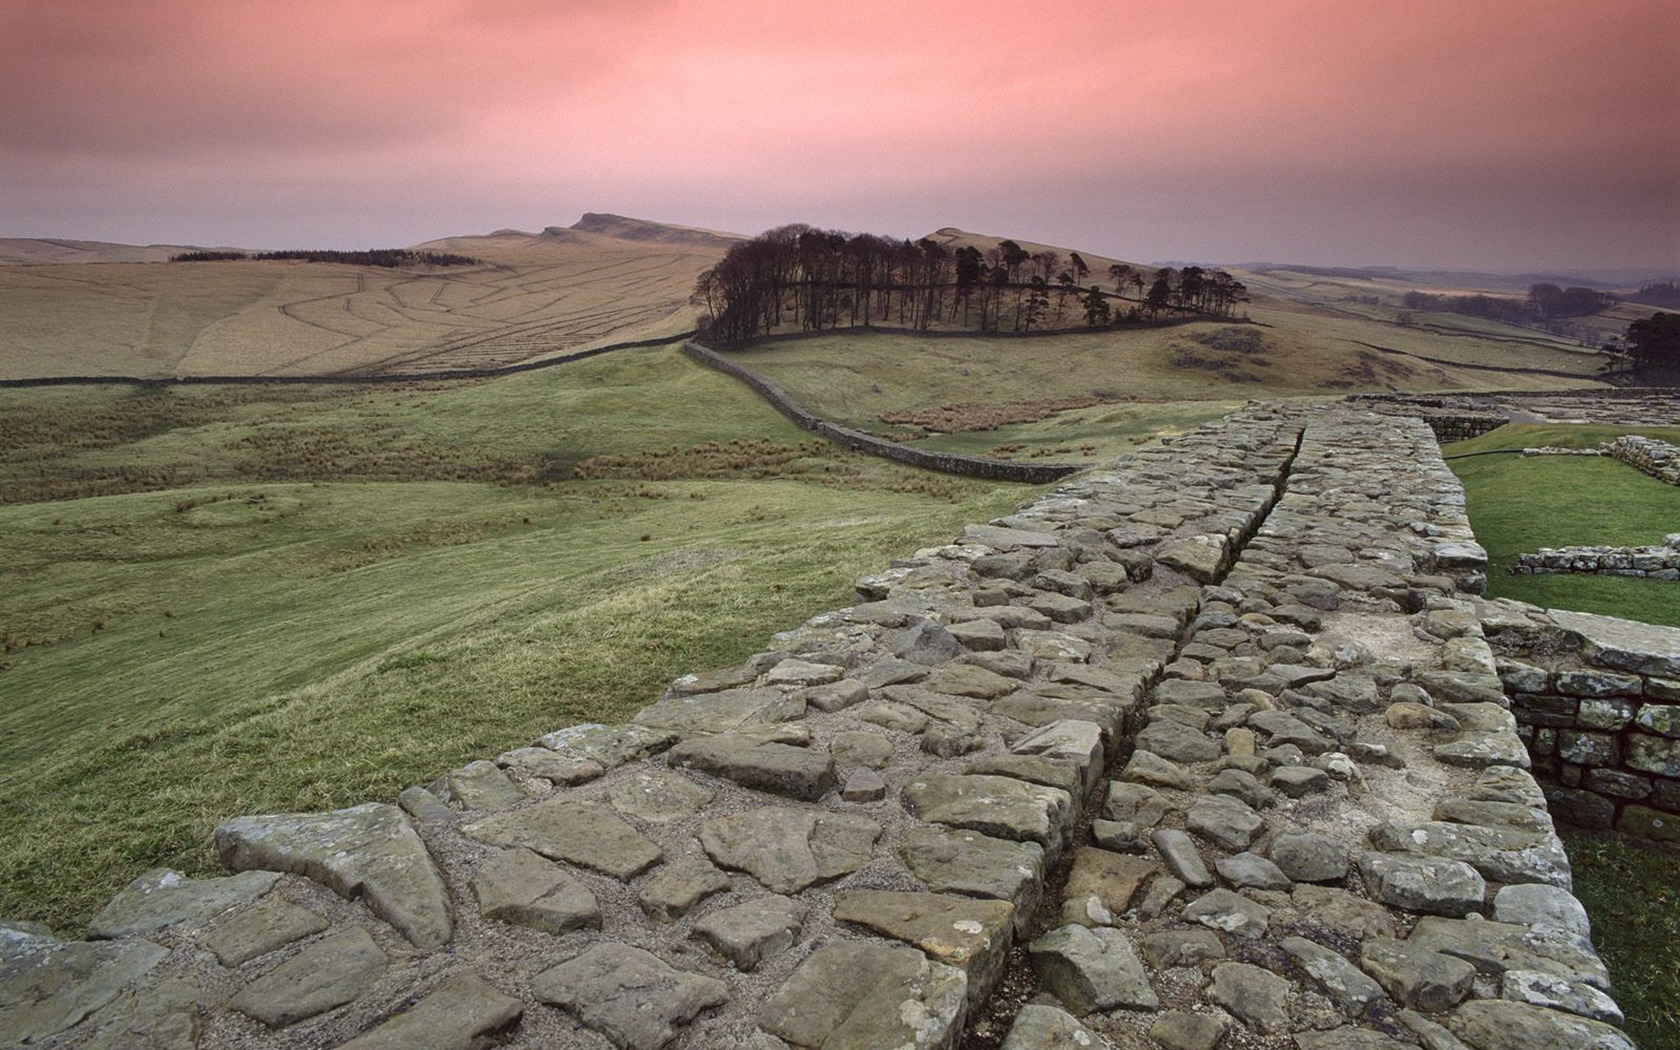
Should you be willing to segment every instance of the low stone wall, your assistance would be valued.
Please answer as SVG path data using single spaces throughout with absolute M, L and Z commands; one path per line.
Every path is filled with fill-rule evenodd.
M 1668 484 L 1680 486 L 1680 447 L 1656 439 L 1634 435 L 1622 435 L 1604 446 L 1604 453 Z
M 1535 768 L 1548 783 L 1553 806 L 1569 821 L 1590 827 L 1614 828 L 1648 837 L 1680 841 L 1680 630 L 1589 614 L 1538 608 L 1508 601 L 1482 607 L 1479 617 L 1498 654 L 1498 667 L 1522 735 L 1534 754 Z
M 860 604 L 812 618 L 739 667 L 687 675 L 625 725 L 575 725 L 382 802 L 331 813 L 242 817 L 215 831 L 228 879 L 143 875 L 96 918 L 87 941 L 58 941 L 42 929 L 0 926 L 0 1041 L 63 1047 L 506 1047 L 768 1049 L 990 1046 L 1331 1048 L 1628 1046 L 1554 833 L 1476 614 L 1486 561 L 1464 521 L 1462 494 L 1421 422 L 1340 408 L 1312 411 L 1258 405 L 1081 477 L 1020 510 L 858 581 Z
M 1519 554 L 1517 564 L 1510 567 L 1510 572 L 1518 575 L 1568 573 L 1613 575 L 1673 580 L 1680 579 L 1680 532 L 1665 537 L 1659 545 L 1629 547 L 1577 546 L 1558 548 L 1543 548 L 1537 552 Z
M 1467 398 L 1431 397 L 1415 395 L 1355 395 L 1350 401 L 1381 413 L 1414 416 L 1427 423 L 1438 442 L 1445 443 L 1471 439 L 1503 426 L 1510 419 L 1485 401 Z
M 699 344 L 689 341 L 683 344 L 683 352 L 692 359 L 740 380 L 749 386 L 800 427 L 818 433 L 847 447 L 923 468 L 972 477 L 1037 484 L 1052 482 L 1088 468 L 1077 464 L 1027 464 L 916 449 L 877 436 L 829 422 L 812 413 L 777 384 Z

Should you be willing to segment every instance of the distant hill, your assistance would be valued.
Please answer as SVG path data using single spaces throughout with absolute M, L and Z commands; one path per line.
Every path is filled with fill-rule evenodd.
M 736 242 L 749 239 L 745 236 L 698 228 L 653 222 L 606 213 L 585 213 L 580 220 L 568 228 L 572 231 L 590 233 L 626 240 L 666 244 L 682 244 L 726 249 Z
M 0 238 L 0 265 L 56 265 L 90 263 L 166 262 L 171 256 L 182 252 L 231 249 L 209 249 L 187 245 L 132 245 L 108 242 L 64 239 Z
M 1083 284 L 1097 283 L 1107 285 L 1110 281 L 1106 272 L 1110 265 L 1129 261 L 1100 255 L 1079 249 L 1030 241 L 1019 238 L 1010 238 L 967 231 L 954 227 L 945 227 L 927 235 L 926 239 L 952 250 L 966 246 L 977 247 L 983 251 L 997 247 L 1004 239 L 1012 239 L 1022 248 L 1031 254 L 1051 250 L 1065 256 L 1077 251 L 1092 272 Z

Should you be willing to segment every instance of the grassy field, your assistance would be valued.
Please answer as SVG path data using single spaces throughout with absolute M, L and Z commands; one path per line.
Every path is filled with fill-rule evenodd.
M 740 385 L 659 347 L 490 382 L 387 390 L 207 388 L 130 392 L 106 388 L 0 392 L 6 454 L 0 468 L 0 533 L 9 541 L 0 595 L 0 916 L 39 919 L 73 934 L 118 886 L 153 864 L 217 871 L 208 836 L 216 820 L 247 812 L 327 808 L 378 798 L 569 723 L 618 718 L 653 700 L 675 675 L 738 661 L 808 615 L 846 603 L 855 577 L 1012 506 L 1035 490 L 926 475 L 810 440 Z M 69 475 L 94 494 L 42 493 L 42 476 Z
M 1514 454 L 1477 456 L 1449 462 L 1465 486 L 1471 520 L 1478 538 L 1490 554 L 1489 593 L 1549 607 L 1570 608 L 1680 627 L 1680 602 L 1673 582 L 1632 578 L 1557 574 L 1509 575 L 1518 554 L 1540 548 L 1582 544 L 1639 545 L 1655 543 L 1676 528 L 1680 518 L 1680 488 L 1664 484 L 1614 460 L 1589 457 L 1522 457 Z M 1444 454 L 1544 446 L 1586 448 L 1630 431 L 1680 443 L 1680 428 L 1640 428 L 1570 425 L 1508 424 L 1477 439 L 1444 446 Z
M 519 234 L 451 239 L 446 247 L 484 260 L 483 266 L 405 270 L 294 261 L 167 262 L 0 266 L 0 379 L 49 376 L 323 375 L 351 372 L 400 372 L 497 366 L 603 343 L 664 336 L 693 328 L 694 312 L 687 302 L 698 274 L 723 254 L 717 247 L 638 241 L 563 230 L 535 236 Z
M 1591 380 L 1502 372 L 1429 364 L 1401 353 L 1382 353 L 1349 339 L 1362 334 L 1358 324 L 1298 308 L 1276 306 L 1256 312 L 1270 327 L 1209 321 L 1171 327 L 1093 332 L 1025 339 L 1002 337 L 957 340 L 863 331 L 771 342 L 729 352 L 732 358 L 777 382 L 816 413 L 861 429 L 917 439 L 919 447 L 967 453 L 1094 462 L 1122 450 L 1137 439 L 1178 432 L 1255 397 L 1337 396 L 1361 390 L 1530 388 L 1551 389 L 1591 385 Z M 1486 355 L 1490 349 L 1448 337 L 1418 337 L 1438 354 Z M 1560 364 L 1550 356 L 1519 360 L 1506 354 L 1514 368 Z

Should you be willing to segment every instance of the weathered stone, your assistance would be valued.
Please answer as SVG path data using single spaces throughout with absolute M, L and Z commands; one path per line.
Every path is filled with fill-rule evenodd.
M 237 967 L 254 958 L 327 929 L 330 924 L 327 919 L 315 912 L 275 896 L 265 898 L 231 918 L 201 940 L 201 945 L 215 954 L 221 964 L 228 967 Z
M 170 869 L 158 868 L 137 877 L 113 898 L 90 924 L 88 935 L 90 939 L 104 939 L 144 933 L 184 924 L 195 927 L 226 911 L 261 897 L 279 880 L 279 873 L 251 871 L 225 878 L 194 880 Z
M 1102 727 L 1093 722 L 1081 720 L 1064 719 L 1039 727 L 1014 743 L 1010 750 L 1014 756 L 1040 758 L 1048 761 L 1069 764 L 1077 771 L 1078 786 L 1067 790 L 1082 799 L 1093 787 L 1104 766 L 1104 748 Z
M 749 787 L 805 801 L 817 801 L 836 783 L 833 758 L 823 749 L 760 742 L 739 735 L 721 734 L 714 736 L 687 740 L 670 749 L 668 761 L 674 766 L 695 768 Z
M 952 625 L 947 629 L 960 645 L 967 649 L 975 651 L 997 651 L 1005 648 L 1006 642 L 1003 628 L 995 620 L 977 619 Z
M 1199 966 L 1202 962 L 1226 958 L 1225 948 L 1216 933 L 1205 929 L 1174 929 L 1145 934 L 1142 940 L 1144 954 L 1150 965 L 1158 969 L 1182 966 Z
M 1207 783 L 1206 790 L 1210 793 L 1231 796 L 1256 809 L 1272 804 L 1276 797 L 1252 774 L 1238 768 L 1227 768 L 1222 770 Z
M 1186 885 L 1197 889 L 1214 885 L 1214 880 L 1197 852 L 1194 842 L 1186 832 L 1176 829 L 1157 829 L 1152 836 L 1152 841 L 1173 874 Z
M 900 853 L 912 874 L 935 893 L 954 893 L 1007 901 L 1014 905 L 1018 932 L 1026 925 L 1040 898 L 1045 858 L 1043 848 L 1036 843 L 1006 841 L 971 832 L 932 828 L 911 830 L 906 836 Z
M 1330 777 L 1325 771 L 1309 766 L 1286 766 L 1273 771 L 1269 779 L 1269 784 L 1272 789 L 1289 798 L 1302 798 L 1307 795 L 1328 790 L 1330 783 Z
M 1100 1037 L 1091 1032 L 1069 1013 L 1056 1007 L 1028 1002 L 1017 1014 L 1000 1050 L 1094 1050 L 1101 1045 Z
M 1356 1017 L 1384 996 L 1382 987 L 1342 955 L 1303 937 L 1286 937 L 1278 944 L 1320 987 L 1347 1016 Z
M 501 754 L 496 758 L 496 764 L 532 778 L 543 779 L 560 786 L 572 786 L 599 778 L 605 771 L 603 766 L 593 759 L 574 754 L 562 754 L 545 747 L 535 746 L 515 749 Z M 398 799 L 398 803 L 413 816 L 421 820 L 434 819 L 421 812 L 417 812 L 404 799 L 407 790 Z
M 1172 762 L 1189 763 L 1213 761 L 1220 756 L 1219 744 L 1201 732 L 1173 720 L 1153 721 L 1137 734 L 1136 745 L 1142 752 L 1150 752 Z
M 1571 880 L 1569 861 L 1560 841 L 1552 831 L 1532 832 L 1510 827 L 1476 826 L 1434 821 L 1415 825 L 1380 824 L 1371 834 L 1371 840 L 1378 848 L 1452 859 L 1469 864 L 1487 879 L 1499 882 L 1543 882 L 1568 888 Z
M 736 667 L 688 674 L 674 680 L 668 688 L 669 694 L 682 696 L 716 692 L 752 684 L 758 677 L 756 670 L 746 667 Z
M 363 927 L 353 927 L 318 940 L 243 988 L 229 1000 L 229 1007 L 274 1027 L 284 1027 L 355 1000 L 385 973 L 389 961 Z
M 887 782 L 873 769 L 862 767 L 852 771 L 842 786 L 839 797 L 844 801 L 855 803 L 866 803 L 879 801 L 885 797 L 887 792 Z
M 763 681 L 766 686 L 793 688 L 802 688 L 827 684 L 839 681 L 843 677 L 844 668 L 831 664 L 811 662 L 793 656 L 780 662 L 763 675 Z
M 614 725 L 584 724 L 548 733 L 537 742 L 567 757 L 588 759 L 609 770 L 630 762 L 645 759 L 672 746 L 681 737 L 671 730 L 640 725 Z
M 1271 910 L 1241 894 L 1225 889 L 1215 889 L 1194 901 L 1185 908 L 1183 915 L 1186 920 L 1200 923 L 1210 928 L 1247 938 L 1260 938 L 1266 934 Z
M 1251 852 L 1246 851 L 1233 856 L 1216 858 L 1215 865 L 1220 877 L 1237 889 L 1258 889 L 1287 891 L 1292 888 L 1292 882 L 1272 861 Z
M 953 635 L 943 626 L 928 620 L 921 620 L 901 635 L 893 647 L 894 657 L 905 662 L 925 666 L 936 666 L 949 662 L 963 651 L 963 647 Z
M 1090 929 L 1079 925 L 1068 925 L 1051 931 L 1028 946 L 1034 969 L 1047 989 L 1055 993 L 1075 1016 L 1113 1008 L 1155 1009 L 1160 1003 L 1125 933 L 1113 928 Z
M 608 942 L 593 946 L 575 958 L 543 972 L 532 981 L 532 991 L 539 1000 L 563 1007 L 622 1050 L 657 1050 L 676 1037 L 679 1029 L 702 1011 L 728 1002 L 728 987 L 722 982 L 673 968 L 649 952 L 620 943 Z
M 712 860 L 725 869 L 746 871 L 775 893 L 793 893 L 819 882 L 852 872 L 869 861 L 882 827 L 876 822 L 854 814 L 766 807 L 707 821 L 699 829 L 700 843 Z
M 1588 940 L 1572 933 L 1553 928 L 1524 926 L 1495 922 L 1427 917 L 1420 919 L 1407 942 L 1417 949 L 1435 951 L 1465 960 L 1480 973 L 1495 977 L 1513 969 L 1539 972 L 1584 982 L 1603 989 L 1609 989 L 1609 973 Z
M 1622 1011 L 1610 996 L 1589 984 L 1535 971 L 1510 970 L 1504 974 L 1500 993 L 1503 999 L 1556 1009 L 1621 1027 L 1625 1019 Z
M 1405 1005 L 1427 1013 L 1444 1011 L 1461 1002 L 1470 993 L 1475 977 L 1475 968 L 1461 959 L 1390 938 L 1371 938 L 1361 946 L 1361 966 L 1397 1000 Z
M 618 779 L 606 793 L 606 799 L 619 813 L 652 823 L 664 823 L 679 820 L 699 812 L 714 798 L 714 792 L 680 775 L 656 767 L 643 769 Z
M 886 729 L 906 733 L 919 733 L 930 723 L 928 716 L 913 708 L 897 703 L 886 702 L 865 705 L 856 709 L 856 715 L 860 721 L 878 725 Z
M 903 795 L 908 812 L 922 820 L 1009 839 L 1038 842 L 1052 855 L 1059 853 L 1072 817 L 1072 800 L 1065 791 L 1001 777 L 978 775 L 938 775 L 918 778 L 905 786 Z
M 1171 807 L 1161 793 L 1146 785 L 1113 780 L 1109 785 L 1103 811 L 1108 819 L 1133 821 L 1141 828 L 1153 827 L 1171 812 Z
M 920 948 L 930 960 L 960 969 L 967 975 L 968 986 L 972 994 L 981 994 L 993 987 L 1003 974 L 1011 941 L 1015 907 L 1008 902 L 938 894 L 849 889 L 836 892 L 833 913 L 835 920 L 856 924 Z
M 765 960 L 786 950 L 796 943 L 809 910 L 807 905 L 784 896 L 777 895 L 757 899 L 744 904 L 710 913 L 694 924 L 694 936 L 708 944 L 738 969 L 747 972 L 755 971 Z
M 1375 1031 L 1346 1026 L 1332 1030 L 1302 1032 L 1295 1034 L 1294 1039 L 1297 1050 L 1412 1050 L 1411 1044 L 1405 1043 Z M 1437 1047 L 1425 1043 L 1427 1050 L 1460 1050 L 1460 1048 Z
M 961 970 L 929 961 L 919 950 L 872 941 L 835 941 L 816 949 L 760 1009 L 759 1026 L 800 1050 L 870 1050 L 885 1047 L 919 1050 L 948 1047 L 957 1034 L 967 995 L 966 980 Z
M 371 803 L 329 813 L 249 816 L 222 823 L 215 829 L 215 843 L 220 861 L 232 871 L 262 870 L 290 872 L 314 879 L 348 899 L 359 898 L 418 947 L 435 947 L 450 940 L 453 930 L 447 892 L 428 851 L 402 811 L 395 806 Z
M 1260 967 L 1240 962 L 1223 962 L 1213 966 L 1213 982 L 1206 991 L 1209 999 L 1263 1033 L 1270 1034 L 1286 1031 L 1290 1025 L 1285 1008 L 1285 1000 L 1291 986 L 1288 980 Z
M 870 731 L 847 731 L 834 734 L 830 750 L 838 771 L 859 767 L 880 769 L 889 764 L 894 753 L 894 745 L 891 739 L 882 733 Z
M 659 862 L 663 851 L 607 807 L 598 803 L 562 797 L 550 799 L 516 811 L 495 815 L 462 828 L 464 834 L 489 844 L 507 847 L 525 847 L 552 859 L 564 861 L 627 880 Z
M 1064 893 L 1069 897 L 1096 897 L 1112 915 L 1119 915 L 1127 910 L 1135 893 L 1144 880 L 1158 869 L 1155 863 L 1141 858 L 1089 847 L 1081 847 L 1076 850 Z
M 1680 777 L 1680 740 L 1638 733 L 1630 735 L 1627 740 L 1627 765 L 1634 769 L 1667 777 Z
M 1206 536 L 1199 535 L 1182 539 L 1170 540 L 1160 545 L 1155 552 L 1156 562 L 1180 570 L 1198 582 L 1209 583 L 1217 577 L 1223 565 L 1227 550 L 1227 544 L 1223 537 Z
M 1551 927 L 1585 939 L 1591 936 L 1591 924 L 1585 908 L 1571 893 L 1560 888 L 1543 884 L 1532 883 L 1503 886 L 1495 895 L 1493 903 L 1495 920 L 1502 923 Z
M 638 903 L 646 914 L 658 922 L 673 923 L 709 897 L 728 891 L 732 887 L 729 877 L 702 858 L 687 857 L 664 865 L 644 883 L 638 895 Z
M 428 787 L 445 804 L 455 803 L 465 810 L 497 809 L 513 805 L 525 800 L 526 796 L 495 763 L 487 760 L 478 760 L 451 771 Z
M 809 707 L 824 712 L 833 712 L 849 708 L 869 699 L 869 686 L 862 681 L 854 679 L 844 679 L 835 682 L 814 686 L 801 691 L 798 695 Z
M 342 1045 L 339 1050 L 407 1050 L 423 1045 L 430 1050 L 476 1050 L 485 1039 L 509 1028 L 523 1015 L 524 1007 L 520 1000 L 504 994 L 473 973 L 464 971 L 453 976 L 423 996 L 411 1007 L 390 1017 L 368 1032 Z
M 1498 1000 L 1475 1000 L 1461 1006 L 1447 1017 L 1447 1027 L 1474 1050 L 1506 1050 L 1515 1046 L 1528 1050 L 1634 1050 L 1634 1043 L 1623 1033 L 1604 1023 L 1535 1005 Z
M 412 786 L 400 792 L 397 797 L 397 805 L 415 820 L 424 823 L 453 820 L 457 816 L 456 812 L 445 805 L 428 789 L 418 786 Z M 600 767 L 595 763 L 596 776 L 600 776 Z M 545 749 L 538 748 L 546 753 L 553 754 Z
M 1266 827 L 1264 819 L 1240 799 L 1227 795 L 1209 795 L 1197 801 L 1186 814 L 1186 826 L 1189 830 L 1228 851 L 1243 851 L 1256 841 Z
M 738 688 L 715 693 L 680 697 L 667 697 L 643 709 L 633 717 L 637 725 L 654 730 L 665 730 L 684 738 L 696 735 L 726 733 L 747 725 L 776 723 L 799 717 L 803 712 L 804 702 L 775 688 Z M 826 668 L 838 678 L 842 669 L 829 665 L 812 665 Z
M 1661 841 L 1680 842 L 1680 816 L 1656 810 L 1646 806 L 1634 804 L 1624 807 L 1616 823 L 1617 830 L 1623 833 Z
M 1291 895 L 1291 902 L 1295 910 L 1308 919 L 1310 926 L 1334 931 L 1336 937 L 1351 935 L 1357 939 L 1379 936 L 1395 936 L 1396 930 L 1393 913 L 1382 905 L 1345 890 L 1327 886 L 1298 883 Z
M 196 980 L 167 977 L 153 984 L 139 986 L 122 996 L 83 1025 L 93 1033 L 81 1046 L 82 1050 L 198 1050 L 203 1028 L 199 1002 L 210 999 Z
M 1230 1018 L 1221 1011 L 1194 1012 L 1175 1010 L 1162 1013 L 1151 1026 L 1148 1035 L 1165 1050 L 1215 1050 L 1230 1026 Z
M 1483 905 L 1486 885 L 1482 876 L 1471 866 L 1459 861 L 1441 858 L 1368 852 L 1360 858 L 1360 868 L 1366 879 L 1373 884 L 1375 895 L 1385 903 L 1410 911 L 1457 917 L 1480 911 Z
M 1189 772 L 1178 765 L 1149 751 L 1140 749 L 1135 751 L 1118 778 L 1123 781 L 1146 784 L 1188 791 L 1194 788 L 1196 782 Z
M 986 746 L 986 739 L 978 733 L 965 730 L 956 726 L 942 723 L 933 723 L 923 731 L 921 745 L 923 751 L 936 757 L 947 758 L 968 754 L 981 750 Z
M 601 910 L 591 892 L 562 868 L 527 849 L 512 849 L 496 855 L 482 865 L 470 884 L 485 919 L 525 926 L 558 935 L 577 929 L 601 927 Z
M 1316 833 L 1281 833 L 1274 838 L 1269 851 L 1270 859 L 1291 880 L 1306 882 L 1325 882 L 1338 881 L 1345 877 L 1348 866 L 1348 850 L 1344 845 L 1329 837 Z
M 38 1042 L 67 1029 L 116 998 L 122 988 L 162 963 L 171 953 L 159 946 L 139 940 L 110 943 L 58 942 L 49 937 L 25 935 L 0 939 L 0 1045 L 22 1045 Z

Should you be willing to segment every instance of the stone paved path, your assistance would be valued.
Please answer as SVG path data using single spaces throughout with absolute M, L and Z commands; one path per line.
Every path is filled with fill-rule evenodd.
M 1253 404 L 1223 421 L 1074 480 L 1034 503 L 858 582 L 860 602 L 779 635 L 745 666 L 687 675 L 625 725 L 569 727 L 399 797 L 330 814 L 246 816 L 217 828 L 217 850 L 236 875 L 203 881 L 150 872 L 116 897 L 83 941 L 59 942 L 41 930 L 0 926 L 0 1042 L 63 1047 L 246 1047 L 843 1048 L 950 1047 L 972 1038 L 1016 1050 L 1056 1047 L 1627 1047 L 1563 855 L 1518 737 L 1473 605 L 1485 562 L 1427 426 L 1410 417 Z M 1028 988 L 1024 1010 L 996 988 Z

